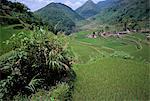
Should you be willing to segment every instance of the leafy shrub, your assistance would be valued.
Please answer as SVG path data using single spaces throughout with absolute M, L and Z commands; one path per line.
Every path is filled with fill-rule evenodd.
M 61 84 L 57 84 L 57 86 L 55 86 L 49 91 L 40 90 L 35 94 L 32 95 L 31 100 L 32 101 L 40 101 L 38 100 L 47 101 L 65 101 L 67 98 L 69 90 L 69 87 L 67 83 L 59 83 Z
M 126 53 L 122 51 L 116 51 L 110 55 L 112 56 L 110 57 L 117 57 L 125 59 L 133 59 L 133 57 Z
M 25 95 L 19 94 L 18 95 L 14 97 L 13 101 L 30 101 L 29 97 Z
M 39 91 L 34 94 L 32 94 L 31 99 L 31 101 L 42 101 L 40 100 L 45 101 L 51 101 L 52 97 L 51 99 L 50 95 L 48 95 L 48 91 L 47 91 L 40 89 L 41 90 L 37 90 Z
M 65 100 L 68 96 L 69 88 L 68 84 L 64 83 L 60 84 L 57 85 L 57 86 L 53 88 L 51 92 L 48 94 L 50 94 L 52 98 L 62 100 L 60 101 L 65 101 Z
M 71 66 L 71 62 L 73 58 L 70 51 L 69 51 L 67 47 L 67 43 L 65 43 L 65 36 L 64 39 L 60 38 L 45 31 L 41 29 L 35 29 L 34 32 L 28 33 L 19 33 L 15 35 L 14 35 L 5 43 L 10 44 L 12 44 L 14 53 L 13 51 L 7 58 L 3 58 L 0 62 L 1 81 L 0 82 L 0 95 L 1 95 L 0 99 L 6 100 L 10 100 L 13 96 L 19 93 L 19 92 L 24 95 L 29 95 L 36 92 L 38 88 L 44 88 L 42 89 L 48 90 L 59 82 L 68 82 L 73 76 Z

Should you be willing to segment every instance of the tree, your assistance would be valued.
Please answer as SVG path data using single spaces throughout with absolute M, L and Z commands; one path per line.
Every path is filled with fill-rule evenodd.
M 106 32 L 110 30 L 110 27 L 109 26 L 105 26 L 105 30 Z
M 14 2 L 12 6 L 12 7 L 15 12 L 24 13 L 28 12 L 30 10 L 27 6 L 23 4 L 18 2 Z
M 125 16 L 122 20 L 123 26 L 123 30 L 126 31 L 128 30 L 128 26 L 130 22 L 131 23 L 133 19 L 128 16 L 126 18 Z

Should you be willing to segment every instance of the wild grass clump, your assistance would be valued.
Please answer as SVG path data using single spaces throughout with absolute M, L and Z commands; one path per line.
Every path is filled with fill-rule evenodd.
M 45 31 L 41 29 L 35 29 L 34 32 L 28 33 L 24 33 L 22 32 L 14 35 L 5 43 L 10 44 L 13 46 L 13 54 L 10 55 L 6 58 L 1 59 L 0 62 L 0 71 L 1 75 L 0 80 L 1 78 L 0 85 L 0 99 L 5 100 L 10 100 L 14 97 L 13 96 L 19 93 L 22 95 L 26 95 L 28 96 L 32 94 L 37 92 L 37 89 L 42 89 L 47 90 L 51 89 L 51 87 L 56 85 L 58 83 L 65 82 L 67 83 L 73 79 L 74 73 L 71 67 L 73 59 L 73 57 L 70 51 L 67 46 L 67 43 L 65 42 L 66 38 L 62 36 L 60 38 Z
M 40 100 L 45 101 L 64 101 L 68 99 L 67 96 L 68 98 L 69 86 L 67 83 L 61 83 L 59 84 L 55 85 L 57 86 L 52 87 L 52 89 L 48 91 L 40 90 L 35 94 L 33 94 L 30 100 L 33 101 L 42 101 Z

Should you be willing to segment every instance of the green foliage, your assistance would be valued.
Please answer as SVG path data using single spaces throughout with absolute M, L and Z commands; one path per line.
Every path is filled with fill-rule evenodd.
M 36 93 L 36 87 L 40 85 L 44 79 L 36 79 L 37 75 L 36 75 L 30 80 L 29 84 L 24 88 L 30 89 L 28 90 L 32 90 L 30 91 L 34 93 L 35 91 Z
M 21 31 L 26 32 L 28 31 L 26 30 L 19 30 L 11 28 L 10 29 L 10 25 L 8 29 L 7 27 L 9 26 L 4 27 L 0 26 L 0 56 L 3 54 L 8 52 L 12 50 L 12 46 L 8 44 L 7 46 L 5 43 L 5 41 L 9 39 L 13 34 L 21 32 Z
M 59 84 L 55 87 L 54 87 L 50 93 L 51 97 L 55 99 L 58 99 L 62 101 L 65 101 L 66 97 L 68 97 L 68 95 L 67 95 L 69 91 L 69 86 L 67 84 L 63 83 L 61 84 Z
M 1 80 L 0 83 L 0 99 L 3 100 L 1 99 L 5 96 L 6 97 L 5 93 L 6 94 L 9 93 L 11 88 L 12 85 L 13 87 L 14 83 L 13 84 L 14 77 L 10 76 L 8 76 L 6 80 Z M 6 96 L 9 97 L 9 95 Z
M 1 8 L 0 13 L 1 25 L 11 25 L 18 24 L 22 24 L 22 26 L 17 26 L 14 28 L 24 28 L 28 23 L 28 26 L 33 25 L 42 25 L 43 23 L 41 19 L 36 15 L 35 15 L 30 11 L 28 7 L 21 3 L 17 2 L 13 2 L 6 0 L 2 0 L 1 4 L 0 5 L 0 10 Z
M 108 32 L 110 28 L 108 27 L 110 26 L 105 26 L 105 32 Z
M 29 100 L 34 101 L 40 101 L 38 100 L 47 101 L 53 101 L 54 99 L 55 98 L 51 98 L 51 97 L 48 93 L 48 91 L 42 90 L 38 90 L 38 92 L 36 92 L 36 93 L 31 95 L 31 99 Z
M 64 101 L 66 101 L 68 96 L 69 88 L 68 84 L 66 83 L 60 83 L 62 84 L 58 84 L 54 87 L 52 87 L 52 89 L 48 91 L 39 90 L 38 92 L 32 95 L 31 100 L 32 101 L 36 101 L 40 100 L 45 101 L 61 101 L 59 100 Z
M 26 94 L 29 95 L 36 92 L 38 87 L 39 88 L 50 89 L 52 85 L 56 85 L 57 82 L 69 82 L 73 76 L 71 72 L 71 62 L 73 58 L 68 50 L 67 45 L 64 40 L 65 40 L 65 37 L 59 40 L 59 36 L 52 35 L 52 34 L 42 29 L 35 28 L 34 32 L 26 33 L 22 32 L 17 34 L 14 34 L 10 39 L 6 41 L 7 44 L 11 44 L 14 50 L 12 51 L 15 51 L 7 55 L 3 55 L 3 56 L 0 61 L 1 66 L 0 64 L 1 77 L 0 86 L 2 86 L 0 91 L 1 95 L 1 99 L 6 100 L 10 100 L 13 96 L 19 92 L 22 94 Z M 7 56 L 7 58 L 4 57 Z
M 27 97 L 29 96 L 19 94 L 17 95 L 13 98 L 13 101 L 29 101 L 31 100 Z

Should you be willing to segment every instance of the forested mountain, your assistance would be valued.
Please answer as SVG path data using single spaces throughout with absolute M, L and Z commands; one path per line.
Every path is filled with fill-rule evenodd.
M 60 12 L 64 14 L 64 15 L 68 17 L 73 21 L 78 21 L 84 19 L 82 17 L 69 7 L 61 3 L 50 3 L 50 4 L 46 6 L 41 9 L 40 9 L 35 12 L 37 13 L 44 16 L 47 15 L 48 16 L 54 14 L 57 16 L 59 16 L 59 14 Z M 61 14 L 60 15 L 61 17 Z
M 85 12 L 86 15 L 91 14 L 91 12 L 94 13 L 93 16 L 88 16 L 91 18 L 88 18 L 92 24 L 91 23 L 92 27 L 94 23 L 96 24 L 95 26 L 98 24 L 107 24 L 111 25 L 120 24 L 126 24 L 126 25 L 131 27 L 129 28 L 135 29 L 135 27 L 148 27 L 149 25 L 148 21 L 149 23 L 150 8 L 148 0 L 104 0 L 106 1 L 101 1 L 94 5 L 92 9 L 96 9 L 97 13 L 90 11 L 92 12 L 87 11 L 88 8 L 90 8 L 90 6 L 86 6 L 86 8 L 85 9 L 85 4 L 81 7 L 77 9 L 77 12 L 80 14 L 85 14 L 83 13 L 78 12 L 80 11 Z M 86 2 L 93 2 L 90 0 Z M 89 22 L 88 25 L 90 25 Z M 81 9 L 82 7 L 82 11 Z
M 150 10 L 150 6 L 148 5 L 148 1 L 146 0 L 131 0 L 133 1 L 129 0 L 107 0 L 105 1 L 100 2 L 97 4 L 99 11 L 99 13 L 91 19 L 93 20 L 93 21 L 101 23 L 115 24 L 116 23 L 124 23 L 122 22 L 130 23 L 134 22 L 135 23 L 131 26 L 133 27 L 137 26 L 134 24 L 137 23 L 137 22 L 146 24 L 149 20 Z M 145 25 L 147 26 L 149 25 Z
M 118 22 L 120 22 L 124 20 L 125 19 L 130 19 L 138 21 L 139 20 L 148 20 L 150 12 L 150 6 L 148 6 L 148 1 L 146 0 L 131 0 L 133 1 L 129 0 L 105 0 L 107 1 L 100 2 L 96 5 L 99 7 L 99 14 L 98 14 L 94 17 L 96 20 L 97 21 L 108 22 L 113 23 L 117 21 Z
M 80 14 L 82 17 L 87 18 L 88 18 L 97 14 L 98 13 L 98 9 L 96 4 L 91 0 L 88 0 L 86 3 L 77 9 L 76 8 L 76 12 Z
M 50 4 L 43 8 L 35 12 L 37 14 L 43 19 L 43 21 L 47 22 L 52 26 L 58 27 L 57 28 L 56 27 L 57 31 L 65 31 L 66 33 L 66 30 L 68 34 L 69 33 L 74 30 L 76 20 L 77 21 L 83 20 L 83 18 L 69 7 L 63 4 L 59 3 L 50 3 Z

